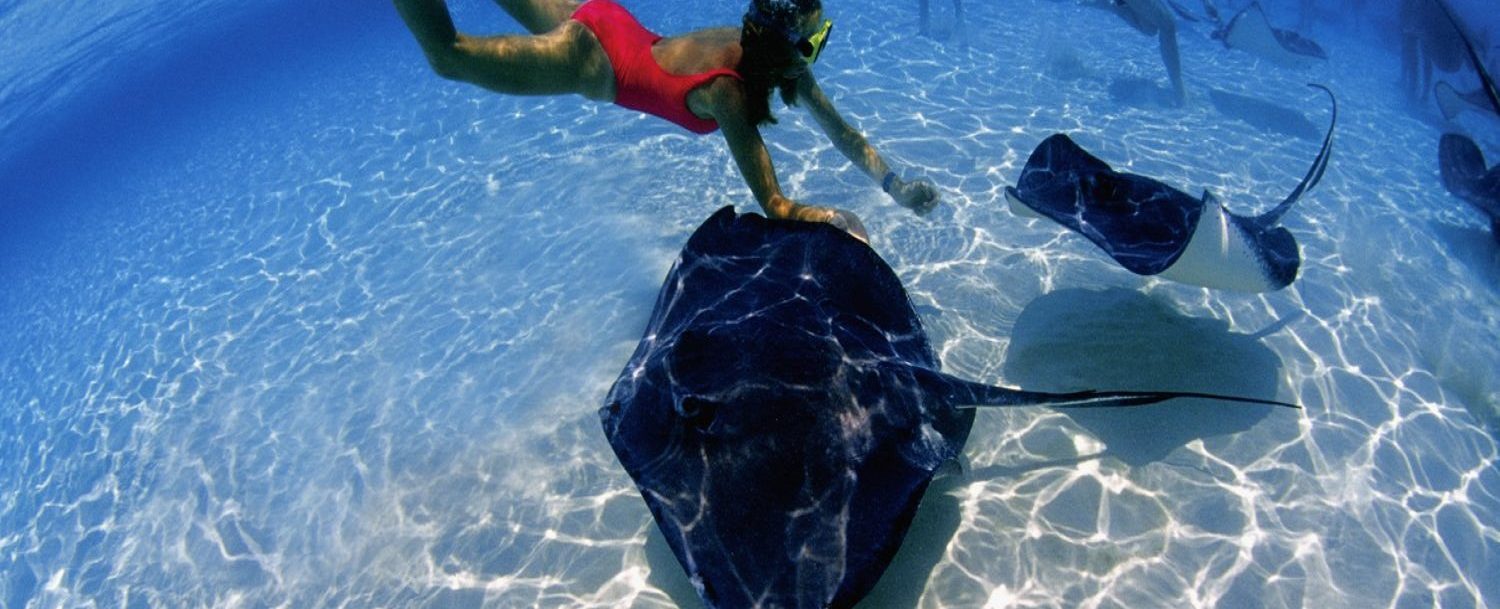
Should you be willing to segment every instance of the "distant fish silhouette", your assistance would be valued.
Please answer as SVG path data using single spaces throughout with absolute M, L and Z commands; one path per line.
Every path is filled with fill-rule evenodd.
M 1487 170 L 1481 150 L 1470 138 L 1456 133 L 1447 133 L 1441 137 L 1439 149 L 1440 171 L 1443 183 L 1450 193 L 1468 202 L 1487 215 L 1490 220 L 1493 234 L 1500 241 L 1500 164 Z
M 1208 191 L 1199 199 L 1149 177 L 1115 171 L 1061 133 L 1047 138 L 1033 151 L 1015 186 L 1005 190 L 1011 209 L 1019 215 L 1047 218 L 1087 237 L 1125 268 L 1140 275 L 1157 275 L 1174 281 L 1211 288 L 1256 292 L 1279 290 L 1296 279 L 1301 257 L 1294 237 L 1277 223 L 1299 197 L 1320 182 L 1328 163 L 1338 106 L 1334 99 L 1332 119 L 1321 149 L 1303 180 L 1278 206 L 1257 217 L 1234 215 Z M 1324 90 L 1333 100 L 1333 93 L 1321 85 L 1309 85 Z
M 1166 392 L 1117 392 L 1037 393 L 979 384 L 944 374 L 900 280 L 870 247 L 829 225 L 738 215 L 727 207 L 712 215 L 690 238 L 663 284 L 645 334 L 599 411 L 604 432 L 623 467 L 633 478 L 665 539 L 706 605 L 719 608 L 778 607 L 850 607 L 867 593 L 887 567 L 911 523 L 921 497 L 941 464 L 958 456 L 974 422 L 974 406 L 1135 406 L 1183 396 L 1295 407 L 1290 404 L 1255 399 Z

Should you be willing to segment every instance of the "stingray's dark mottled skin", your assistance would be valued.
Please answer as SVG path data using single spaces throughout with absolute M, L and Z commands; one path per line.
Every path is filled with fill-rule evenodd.
M 1106 163 L 1084 150 L 1066 135 L 1059 133 L 1048 137 L 1032 152 L 1015 186 L 1006 191 L 1038 213 L 1087 237 L 1128 270 L 1141 275 L 1157 275 L 1172 265 L 1186 248 L 1203 212 L 1204 201 L 1149 177 L 1115 171 Z
M 1486 169 L 1484 159 L 1478 146 L 1468 137 L 1454 133 L 1443 134 L 1440 141 L 1439 154 L 1441 176 L 1445 186 L 1451 193 L 1465 200 L 1488 216 L 1496 239 L 1500 241 L 1500 165 Z
M 609 393 L 600 414 L 606 436 L 626 471 L 631 475 L 673 552 L 709 607 L 850 607 L 874 585 L 900 544 L 923 493 L 940 465 L 960 453 L 975 416 L 965 405 L 1135 405 L 1195 394 L 1148 392 L 1041 394 L 975 384 L 944 375 L 899 279 L 870 247 L 831 226 L 740 215 L 727 207 L 713 215 L 692 235 L 665 281 L 642 342 Z

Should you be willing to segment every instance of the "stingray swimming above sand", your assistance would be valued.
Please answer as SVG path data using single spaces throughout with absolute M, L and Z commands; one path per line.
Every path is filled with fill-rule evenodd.
M 624 469 L 631 475 L 667 543 L 708 607 L 850 607 L 863 597 L 886 569 L 911 524 L 920 499 L 941 465 L 958 457 L 974 423 L 976 406 L 1093 407 L 1142 405 L 1184 396 L 1291 407 L 1295 405 L 1261 399 L 1174 392 L 1107 392 L 1039 393 L 975 383 L 944 374 L 900 279 L 870 247 L 830 225 L 763 218 L 722 208 L 695 231 L 666 277 L 644 335 L 599 412 L 605 434 Z
M 1326 51 L 1314 41 L 1293 31 L 1272 27 L 1259 2 L 1253 2 L 1227 22 L 1222 24 L 1213 34 L 1213 38 L 1220 40 L 1226 47 L 1245 51 L 1258 57 L 1286 67 L 1300 68 L 1328 59 Z M 1219 22 L 1218 14 L 1209 0 L 1205 0 L 1205 8 L 1209 9 L 1211 20 Z
M 1433 0 L 1440 8 L 1458 34 L 1460 40 L 1480 82 L 1480 90 L 1467 94 L 1461 94 L 1444 83 L 1437 85 L 1438 102 L 1445 116 L 1450 120 L 1456 116 L 1460 110 L 1459 99 L 1488 110 L 1492 114 L 1500 115 L 1500 88 L 1489 73 L 1469 34 L 1443 0 Z M 1447 86 L 1446 95 L 1441 86 Z
M 1005 195 L 1011 210 L 1019 216 L 1048 219 L 1083 235 L 1122 266 L 1139 275 L 1153 275 L 1178 282 L 1210 288 L 1262 293 L 1282 289 L 1295 280 L 1302 259 L 1294 236 L 1278 223 L 1294 203 L 1321 180 L 1329 161 L 1338 105 L 1331 91 L 1320 85 L 1309 85 L 1325 91 L 1333 102 L 1332 118 L 1320 150 L 1304 178 L 1282 202 L 1261 215 L 1252 217 L 1233 214 L 1209 191 L 1196 198 L 1150 177 L 1116 171 L 1062 134 L 1054 134 L 1039 144 L 1030 156 L 1015 186 L 1006 188 Z

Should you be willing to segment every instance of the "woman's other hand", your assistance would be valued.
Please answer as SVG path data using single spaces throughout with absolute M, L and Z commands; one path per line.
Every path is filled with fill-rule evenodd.
M 911 210 L 919 216 L 923 216 L 932 211 L 937 205 L 939 201 L 939 194 L 932 182 L 924 178 L 920 178 L 910 181 L 905 181 L 897 177 L 893 179 L 889 194 L 898 204 Z

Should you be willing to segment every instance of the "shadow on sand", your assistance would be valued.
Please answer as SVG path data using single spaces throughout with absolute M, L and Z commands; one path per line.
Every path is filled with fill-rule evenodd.
M 1130 106 L 1140 109 L 1148 109 L 1177 108 L 1177 103 L 1175 95 L 1169 87 L 1162 86 L 1153 80 L 1134 77 L 1113 78 L 1108 86 L 1108 92 L 1112 101 L 1118 105 Z
M 1288 136 L 1315 142 L 1322 138 L 1323 131 L 1300 112 L 1261 99 L 1209 88 L 1209 96 L 1213 105 L 1222 116 L 1240 121 L 1268 133 Z
M 1477 315 L 1467 319 L 1423 319 L 1415 326 L 1422 338 L 1417 348 L 1424 366 L 1483 427 L 1500 439 L 1500 367 L 1487 355 L 1496 334 L 1483 323 L 1483 317 Z M 1475 277 L 1470 287 L 1475 291 L 1500 290 L 1500 236 L 1487 230 L 1433 222 L 1430 227 L 1452 259 L 1458 262 Z
M 1230 332 L 1225 321 L 1189 318 L 1139 292 L 1127 290 L 1096 291 L 1075 289 L 1054 292 L 1032 301 L 1017 320 L 1005 369 L 1008 381 L 1031 390 L 1069 391 L 1087 387 L 1219 392 L 1268 399 L 1276 398 L 1280 363 L 1272 351 L 1260 344 L 1255 336 Z M 1252 427 L 1275 408 L 1197 400 L 1179 400 L 1165 404 L 1134 408 L 1066 411 L 1068 415 L 1105 444 L 1107 454 L 1133 466 L 1157 461 L 1193 439 L 1232 434 Z M 903 543 L 884 575 L 858 608 L 917 608 L 928 581 L 962 523 L 961 500 L 950 491 L 976 479 L 1014 478 L 1028 471 L 1097 459 L 1101 454 L 1008 467 L 991 467 L 937 476 L 925 494 Z M 655 526 L 648 533 L 645 554 L 651 570 L 649 580 L 683 609 L 703 607 L 693 587 Z
M 1438 222 L 1432 222 L 1429 227 L 1439 238 L 1452 258 L 1458 261 L 1492 288 L 1500 287 L 1500 234 L 1480 229 L 1456 226 Z
M 1034 391 L 1069 391 L 1088 389 L 1199 391 L 1268 399 L 1277 398 L 1281 365 L 1276 355 L 1253 335 L 1230 332 L 1224 320 L 1191 318 L 1137 291 L 1118 289 L 1102 291 L 1073 289 L 1048 293 L 1029 304 L 1016 321 L 1004 369 L 1007 381 Z M 1064 410 L 1065 414 L 1105 444 L 1108 454 L 1134 467 L 1158 461 L 1192 440 L 1230 435 L 1247 430 L 1271 414 L 1276 408 L 1193 399 L 1133 408 Z

